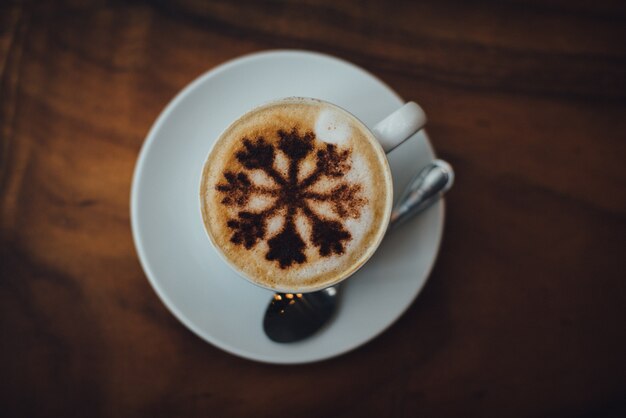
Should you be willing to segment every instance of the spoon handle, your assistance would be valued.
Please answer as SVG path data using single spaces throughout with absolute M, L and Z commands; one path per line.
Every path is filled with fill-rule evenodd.
M 454 172 L 451 166 L 446 162 L 442 160 L 434 160 L 412 178 L 398 202 L 392 211 L 390 222 L 390 229 L 395 228 L 403 222 L 417 213 L 422 211 L 434 203 L 448 190 L 452 187 L 454 180 Z

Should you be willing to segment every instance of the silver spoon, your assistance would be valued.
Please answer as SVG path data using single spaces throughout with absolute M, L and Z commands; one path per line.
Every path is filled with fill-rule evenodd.
M 333 315 L 337 308 L 339 290 L 337 285 L 319 291 L 308 293 L 275 293 L 265 313 L 263 324 L 264 331 L 269 338 L 275 342 L 284 343 L 296 342 L 310 336 L 320 329 Z M 444 193 L 451 188 L 454 180 L 454 173 L 452 168 L 447 162 L 440 160 L 435 160 L 419 172 L 411 180 L 392 211 L 388 232 L 409 218 L 422 211 L 441 198 Z

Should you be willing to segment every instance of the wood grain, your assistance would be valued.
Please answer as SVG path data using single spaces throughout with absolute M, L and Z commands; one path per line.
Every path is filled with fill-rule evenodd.
M 623 2 L 515 1 L 474 3 L 451 1 L 394 2 L 282 1 L 182 1 L 149 2 L 7 1 L 0 6 L 0 416 L 7 417 L 223 416 L 374 417 L 617 417 L 626 415 L 626 281 L 626 167 L 626 9 Z M 422 295 L 401 320 L 376 340 L 350 354 L 314 365 L 279 367 L 254 363 L 228 355 L 195 337 L 170 315 L 148 284 L 136 258 L 129 226 L 129 193 L 133 168 L 145 134 L 165 104 L 186 84 L 206 70 L 242 54 L 272 48 L 303 48 L 334 54 L 371 70 L 405 97 L 419 101 L 429 114 L 429 131 L 439 154 L 454 165 L 459 179 L 449 196 L 445 239 L 437 265 Z

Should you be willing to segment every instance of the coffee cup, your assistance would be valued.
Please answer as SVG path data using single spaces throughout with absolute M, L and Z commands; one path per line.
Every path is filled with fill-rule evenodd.
M 215 142 L 203 167 L 200 191 L 200 205 L 203 222 L 209 239 L 222 258 L 241 276 L 255 284 L 281 293 L 301 293 L 317 291 L 345 280 L 364 265 L 377 249 L 388 227 L 393 199 L 392 178 L 386 155 L 424 126 L 427 117 L 415 102 L 408 102 L 370 129 L 351 113 L 334 104 L 317 99 L 292 97 L 273 101 L 251 110 L 232 123 Z

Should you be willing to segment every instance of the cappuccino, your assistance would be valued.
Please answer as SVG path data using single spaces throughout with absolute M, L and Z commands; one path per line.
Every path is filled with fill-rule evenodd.
M 275 102 L 253 110 L 231 124 L 215 143 L 202 172 L 200 196 L 203 221 L 209 237 L 222 256 L 242 275 L 260 286 L 283 292 L 305 292 L 317 290 L 334 284 L 349 276 L 366 262 L 378 246 L 386 230 L 392 205 L 392 186 L 390 172 L 384 151 L 369 130 L 353 116 L 336 106 L 318 100 L 293 98 Z

